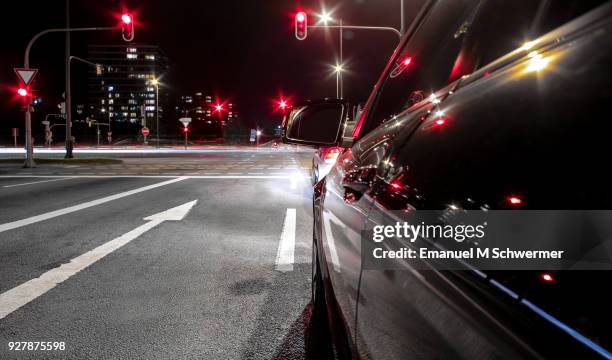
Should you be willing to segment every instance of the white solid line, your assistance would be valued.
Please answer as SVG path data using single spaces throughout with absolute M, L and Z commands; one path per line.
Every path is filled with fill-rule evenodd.
M 123 192 L 105 197 L 95 200 L 79 204 L 65 208 L 45 213 L 24 219 L 2 224 L 0 224 L 0 232 L 2 232 L 53 218 L 59 216 L 74 212 L 115 200 L 131 195 L 184 180 L 187 179 L 184 177 L 180 177 L 154 184 Z
M 9 185 L 2 186 L 5 188 L 15 187 L 41 183 L 57 181 L 72 179 L 71 177 L 65 177 L 63 178 L 62 178 L 46 180 L 32 182 Z
M 182 179 L 249 179 L 287 179 L 291 177 L 295 177 L 297 175 L 286 174 L 279 173 L 278 175 L 275 174 L 258 176 L 254 175 L 229 175 L 209 176 L 205 175 L 193 176 L 181 176 Z M 161 178 L 159 179 L 167 178 L 176 179 L 178 176 L 168 175 L 94 175 L 68 175 L 72 178 L 78 179 L 79 178 L 99 178 L 104 179 L 109 178 Z M 0 178 L 63 178 L 68 177 L 65 175 L 30 175 L 26 176 L 20 175 L 0 175 Z M 298 175 L 297 176 L 308 180 L 309 176 L 302 175 Z
M 296 229 L 296 208 L 288 208 L 285 217 L 276 259 L 276 270 L 282 272 L 293 271 Z
M 39 277 L 26 282 L 1 294 L 0 295 L 0 320 L 13 312 L 49 291 L 57 285 L 65 281 L 77 273 L 88 267 L 151 229 L 165 221 L 178 221 L 183 219 L 195 204 L 197 199 L 188 203 L 178 206 L 157 214 L 144 218 L 148 222 L 124 234 L 73 259 L 68 263 L 63 264 L 46 272 Z

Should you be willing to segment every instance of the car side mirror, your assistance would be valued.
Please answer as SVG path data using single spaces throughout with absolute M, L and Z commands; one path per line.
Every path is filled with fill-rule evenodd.
M 339 145 L 342 140 L 344 129 L 349 116 L 350 105 L 341 99 L 327 99 L 314 102 L 307 102 L 295 104 L 288 115 L 284 118 L 282 126 L 281 137 L 284 143 L 319 147 Z

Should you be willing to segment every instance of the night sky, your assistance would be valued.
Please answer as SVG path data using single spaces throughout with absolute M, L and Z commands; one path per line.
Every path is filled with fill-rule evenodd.
M 209 90 L 223 100 L 228 99 L 237 103 L 241 114 L 248 122 L 264 123 L 274 116 L 272 100 L 281 94 L 291 97 L 293 101 L 312 98 L 335 97 L 335 78 L 329 66 L 334 63 L 338 49 L 338 30 L 311 29 L 305 42 L 296 40 L 293 31 L 293 15 L 297 9 L 319 12 L 322 4 L 318 1 L 242 0 L 202 1 L 160 0 L 112 1 L 71 0 L 71 26 L 76 27 L 117 25 L 121 8 L 127 8 L 135 15 L 137 22 L 135 42 L 159 45 L 169 56 L 170 70 L 163 80 L 176 97 L 184 92 Z M 22 127 L 23 119 L 14 96 L 14 87 L 18 84 L 12 68 L 22 65 L 26 44 L 35 33 L 46 28 L 65 26 L 64 0 L 37 0 L 28 2 L 8 1 L 3 3 L 3 20 L 0 24 L 2 37 L 0 56 L 0 142 L 10 140 L 10 126 Z M 349 72 L 345 74 L 344 97 L 351 101 L 364 101 L 398 41 L 394 34 L 382 32 L 345 31 L 344 44 L 345 63 Z M 39 39 L 31 53 L 31 66 L 41 69 L 35 86 L 48 104 L 56 103 L 64 90 L 64 38 L 62 34 L 51 34 Z M 342 18 L 346 24 L 393 26 L 399 28 L 400 0 L 345 0 L 325 3 L 326 10 L 335 9 L 332 16 Z M 121 43 L 120 32 L 73 34 L 72 55 L 85 57 L 87 43 Z M 73 64 L 74 103 L 83 102 L 86 89 L 86 66 Z M 311 16 L 309 24 L 316 20 Z

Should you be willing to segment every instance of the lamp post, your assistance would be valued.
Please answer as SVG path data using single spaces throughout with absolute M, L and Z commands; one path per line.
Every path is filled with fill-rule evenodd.
M 341 77 L 344 70 L 343 65 L 340 63 L 336 63 L 333 67 L 334 71 L 336 75 L 336 97 L 339 98 L 343 98 L 343 93 Z
M 159 148 L 160 144 L 159 129 L 159 85 L 160 83 L 158 78 L 155 78 L 150 81 L 151 85 L 155 86 L 156 96 L 156 102 L 155 106 L 156 116 L 156 133 L 157 147 Z

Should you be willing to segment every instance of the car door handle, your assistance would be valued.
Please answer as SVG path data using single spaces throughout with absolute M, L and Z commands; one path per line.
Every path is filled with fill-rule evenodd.
M 349 189 L 355 192 L 359 193 L 363 193 L 368 190 L 371 186 L 374 180 L 376 175 L 376 171 L 377 167 L 374 165 L 368 165 L 355 168 L 348 171 L 344 176 L 342 181 L 342 185 L 345 189 Z

